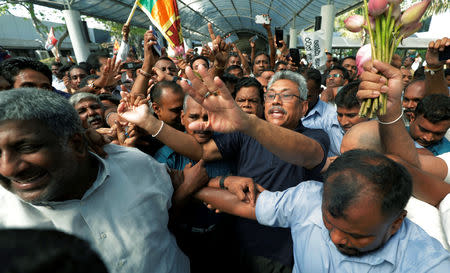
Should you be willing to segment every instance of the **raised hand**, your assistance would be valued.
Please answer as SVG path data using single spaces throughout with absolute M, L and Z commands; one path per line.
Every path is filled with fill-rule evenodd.
M 126 92 L 121 92 L 122 100 L 118 107 L 117 111 L 120 117 L 124 119 L 129 122 L 133 123 L 142 128 L 144 128 L 146 122 L 153 120 L 150 118 L 157 119 L 150 114 L 148 103 L 148 99 L 144 99 L 140 96 L 135 96 L 134 94 L 130 94 Z
M 256 193 L 257 189 L 255 184 L 252 178 L 235 176 L 230 176 L 225 178 L 224 182 L 224 186 L 232 193 L 237 196 L 239 200 L 249 202 L 254 207 L 256 200 Z
M 204 166 L 204 161 L 200 160 L 198 163 L 193 166 L 192 167 L 192 163 L 188 163 L 183 170 L 184 178 L 183 185 L 184 183 L 186 187 L 187 186 L 189 194 L 190 193 L 194 193 L 195 192 L 204 186 L 208 183 L 209 179 L 208 175 Z
M 360 85 L 357 95 L 359 99 L 374 98 L 379 97 L 381 93 L 387 93 L 387 108 L 386 115 L 383 116 L 383 120 L 385 119 L 390 121 L 396 118 L 400 114 L 401 108 L 401 97 L 403 88 L 402 75 L 398 69 L 388 64 L 376 60 L 374 61 L 367 61 L 364 65 L 364 71 L 360 76 L 362 81 Z M 382 75 L 376 74 L 381 73 Z
M 201 122 L 194 122 L 190 124 L 190 128 L 194 130 L 211 130 L 219 132 L 231 132 L 244 129 L 249 119 L 249 115 L 242 111 L 236 103 L 224 83 L 217 77 L 214 79 L 208 72 L 204 66 L 200 65 L 198 72 L 201 77 L 201 79 L 194 74 L 193 70 L 189 67 L 186 68 L 186 75 L 191 82 L 192 86 L 185 81 L 182 81 L 181 85 L 186 92 L 209 112 L 209 119 L 207 123 Z
M 429 43 L 426 55 L 426 62 L 428 67 L 431 68 L 439 68 L 443 66 L 446 62 L 446 61 L 439 61 L 439 52 L 442 52 L 445 48 L 446 46 L 450 46 L 450 39 L 446 37 L 442 38 L 444 39 L 439 39 L 435 41 L 432 41 Z M 450 60 L 447 60 L 447 65 L 448 64 L 450 64 Z
M 228 57 L 228 53 L 230 46 L 230 45 L 225 42 L 220 35 L 218 36 L 215 35 L 211 23 L 208 23 L 208 29 L 212 43 L 213 44 L 212 51 L 218 66 L 224 66 L 226 62 Z
M 114 58 L 108 58 L 105 65 L 101 75 L 100 78 L 96 79 L 95 82 L 95 86 L 99 87 L 103 87 L 115 85 L 121 77 L 120 72 L 122 64 L 122 62 L 120 61 L 116 62 L 116 56 L 112 57 Z

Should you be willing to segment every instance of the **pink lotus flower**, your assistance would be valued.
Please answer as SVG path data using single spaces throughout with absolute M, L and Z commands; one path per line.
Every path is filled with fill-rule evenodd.
M 179 46 L 175 46 L 174 49 L 174 57 L 178 59 L 182 59 L 184 57 L 185 53 L 184 47 L 181 45 Z
M 405 26 L 401 28 L 399 34 L 401 35 L 405 38 L 410 36 L 419 30 L 422 26 L 423 25 L 422 22 L 415 22 L 411 24 L 405 27 Z
M 349 31 L 354 32 L 360 32 L 365 21 L 363 16 L 359 15 L 353 15 L 344 20 L 345 26 Z
M 419 21 L 425 12 L 431 2 L 431 0 L 425 0 L 411 6 L 405 11 L 403 13 L 400 19 L 401 24 L 403 25 L 407 25 Z
M 372 59 L 371 54 L 371 46 L 370 44 L 366 44 L 359 49 L 356 55 L 356 62 L 358 70 L 358 76 L 364 71 L 363 66 L 364 63 Z
M 387 9 L 388 5 L 388 4 L 387 0 L 369 0 L 368 7 L 368 11 L 370 15 L 375 17 L 383 13 Z

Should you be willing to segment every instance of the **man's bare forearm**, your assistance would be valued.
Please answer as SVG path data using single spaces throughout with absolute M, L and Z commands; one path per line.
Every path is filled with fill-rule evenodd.
M 444 76 L 444 72 L 443 68 L 438 71 L 434 72 L 433 74 L 430 72 L 425 72 L 425 89 L 426 95 L 437 94 L 443 94 L 447 96 L 448 96 L 449 92 L 448 88 L 447 83 Z
M 248 122 L 248 126 L 244 126 L 242 132 L 254 138 L 268 150 L 283 160 L 290 163 L 310 169 L 314 168 L 321 163 L 325 155 L 321 145 L 315 140 L 295 131 L 278 126 L 258 118 L 255 116 L 251 116 Z
M 201 201 L 202 201 L 223 212 L 242 217 L 250 219 L 256 220 L 255 208 L 248 203 L 241 201 L 233 194 L 225 190 L 214 188 L 209 187 L 205 187 L 195 193 L 194 197 Z

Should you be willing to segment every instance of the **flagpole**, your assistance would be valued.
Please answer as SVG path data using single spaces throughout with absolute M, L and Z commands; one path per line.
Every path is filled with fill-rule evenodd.
M 129 25 L 134 14 L 136 10 L 137 6 L 139 0 L 136 0 L 132 9 L 126 22 L 125 25 Z

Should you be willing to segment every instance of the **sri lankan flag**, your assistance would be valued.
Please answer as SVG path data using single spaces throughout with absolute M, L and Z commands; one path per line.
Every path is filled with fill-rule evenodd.
M 176 0 L 137 0 L 137 4 L 150 19 L 153 25 L 161 32 L 168 42 L 173 49 L 177 46 L 183 46 L 183 41 L 182 32 L 179 13 Z

